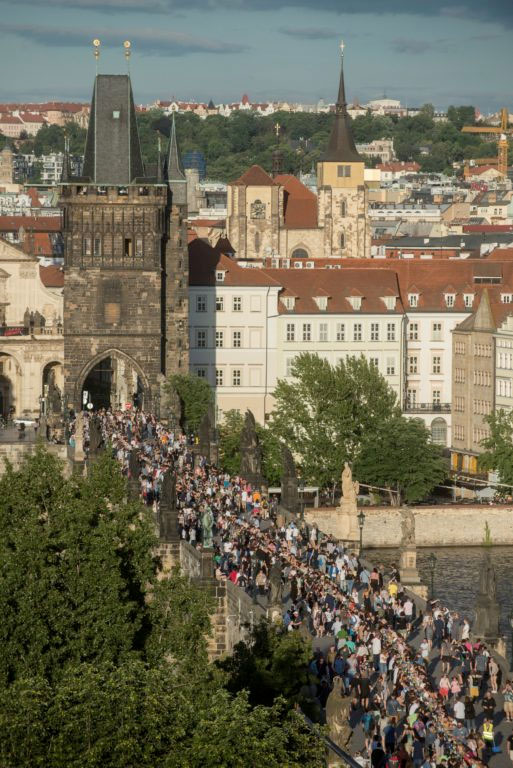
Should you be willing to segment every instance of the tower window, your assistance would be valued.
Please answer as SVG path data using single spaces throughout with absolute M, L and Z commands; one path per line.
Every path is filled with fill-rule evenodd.
M 254 245 L 255 251 L 259 252 L 261 240 L 259 232 L 256 232 L 254 238 Z
M 124 238 L 124 254 L 125 258 L 132 258 L 133 254 L 132 247 L 132 238 Z
M 339 165 L 337 168 L 337 174 L 339 178 L 343 177 L 347 177 L 346 178 L 351 176 L 351 166 L 349 165 Z
M 94 238 L 94 256 L 96 257 L 100 257 L 101 255 L 101 237 L 97 234 Z
M 297 248 L 292 252 L 292 256 L 290 256 L 294 259 L 306 259 L 308 258 L 308 254 L 306 250 L 302 248 Z
M 88 256 L 92 255 L 91 254 L 91 239 L 89 236 L 85 236 L 84 238 L 83 236 L 83 255 Z
M 345 238 L 345 233 L 343 232 L 341 232 L 339 238 L 340 247 L 341 249 L 345 248 L 346 243 Z
M 347 213 L 347 207 L 346 202 L 345 200 L 341 200 L 340 203 L 340 216 L 342 217 L 346 217 Z
M 137 258 L 142 258 L 143 256 L 143 238 L 139 237 L 137 237 L 135 243 L 136 243 L 135 248 L 135 254 Z

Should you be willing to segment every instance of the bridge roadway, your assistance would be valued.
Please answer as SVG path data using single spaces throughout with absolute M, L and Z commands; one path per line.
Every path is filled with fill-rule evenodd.
M 382 631 L 382 636 L 385 646 L 400 651 L 400 665 L 402 678 L 409 687 L 414 687 L 415 694 L 439 730 L 443 732 L 445 742 L 454 746 L 457 753 L 459 744 L 456 737 L 452 734 L 453 722 L 444 709 L 436 693 L 441 672 L 441 664 L 436 649 L 431 652 L 429 662 L 428 677 L 423 679 L 418 666 L 410 659 L 406 648 L 417 650 L 421 640 L 421 632 L 417 627 L 407 638 L 408 646 L 388 624 Z M 501 753 L 488 756 L 487 764 L 494 768 L 505 768 L 509 763 L 506 739 L 511 733 L 511 726 L 505 722 L 505 718 L 502 712 L 502 695 L 494 694 L 498 710 L 494 719 L 496 742 L 501 748 Z M 319 570 L 313 573 L 317 591 L 329 586 L 336 595 L 340 606 L 347 610 L 348 602 L 346 596 L 339 593 L 335 583 L 330 581 L 326 575 Z M 361 751 L 363 744 L 363 737 L 360 725 L 362 711 L 356 711 L 352 716 L 352 722 L 355 732 L 351 752 Z M 271 524 L 265 531 L 252 528 L 251 533 L 259 538 L 262 546 L 273 551 L 272 535 L 275 531 Z M 134 444 L 133 432 L 131 445 L 119 434 L 119 421 L 116 426 L 117 438 L 113 441 L 117 448 L 125 448 L 125 466 L 128 465 L 129 450 Z M 324 651 L 335 643 L 334 637 L 313 638 L 314 647 Z M 249 527 L 248 521 L 234 521 L 233 516 L 229 521 L 231 534 Z M 153 446 L 168 435 L 164 427 L 157 425 L 156 434 L 148 442 Z M 374 617 L 366 617 L 363 611 L 357 608 L 351 608 L 352 612 L 358 614 L 362 620 L 372 626 Z M 476 702 L 478 733 L 481 729 L 484 717 L 480 704 Z M 104 436 L 109 439 L 113 437 L 114 429 L 109 430 L 109 423 L 104 418 Z M 295 560 L 295 566 L 306 573 L 313 571 Z M 190 481 L 186 467 L 180 479 L 186 483 Z M 462 756 L 457 756 L 454 765 L 466 765 Z M 182 441 L 180 451 L 184 453 L 189 449 Z M 292 560 L 289 553 L 281 551 L 280 555 Z M 451 670 L 451 675 L 459 671 L 456 664 Z M 204 491 L 207 491 L 208 483 L 204 477 Z M 479 760 L 473 760 L 472 765 L 480 765 Z M 129 415 L 123 418 L 127 420 L 134 417 Z M 426 684 L 424 690 L 422 684 L 424 679 Z M 145 442 L 140 439 L 138 446 Z

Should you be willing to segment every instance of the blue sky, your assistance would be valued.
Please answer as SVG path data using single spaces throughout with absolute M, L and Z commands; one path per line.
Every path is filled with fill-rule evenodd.
M 145 103 L 158 97 L 223 101 L 237 100 L 246 91 L 252 100 L 279 99 L 313 102 L 320 98 L 335 99 L 338 73 L 338 42 L 342 37 L 346 44 L 345 68 L 348 97 L 363 102 L 385 94 L 411 106 L 431 102 L 442 108 L 450 104 L 474 104 L 486 112 L 507 104 L 513 112 L 511 73 L 513 69 L 513 0 L 0 0 L 2 19 L 0 30 L 2 74 L 0 100 L 89 99 L 95 70 L 91 42 L 94 36 L 102 40 L 100 72 L 125 72 L 122 40 L 132 40 L 131 70 L 136 103 Z

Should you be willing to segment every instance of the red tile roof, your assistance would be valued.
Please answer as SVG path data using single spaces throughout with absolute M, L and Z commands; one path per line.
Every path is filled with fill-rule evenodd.
M 41 233 L 31 232 L 27 234 L 23 243 L 23 249 L 25 252 L 35 256 L 53 256 L 53 246 L 48 233 Z
M 33 188 L 29 188 L 26 190 L 26 194 L 30 197 L 32 207 L 42 207 L 42 204 L 40 199 L 37 193 L 37 190 Z
M 317 209 L 317 196 L 294 176 L 287 174 L 276 175 L 274 181 L 280 184 L 284 187 L 284 219 L 285 227 L 291 229 L 318 228 Z
M 46 267 L 42 266 L 39 267 L 39 272 L 41 280 L 46 287 L 51 288 L 62 288 L 64 285 L 64 274 L 63 269 L 54 265 L 51 265 Z
M 30 230 L 34 232 L 59 232 L 61 229 L 61 218 L 57 216 L 0 216 L 0 232 L 17 232 L 22 226 L 25 231 Z
M 248 186 L 274 186 L 276 183 L 271 176 L 266 173 L 259 165 L 253 165 L 241 176 L 237 179 L 228 183 L 233 185 Z
M 189 286 L 207 286 L 216 284 L 215 271 L 225 270 L 225 277 L 222 284 L 228 286 L 278 286 L 277 282 L 262 269 L 241 267 L 237 262 L 216 250 L 203 240 L 197 238 L 189 243 Z
M 468 233 L 492 233 L 509 232 L 513 232 L 513 224 L 495 225 L 473 225 L 463 224 L 463 232 Z
M 0 115 L 0 124 L 8 124 L 23 125 L 23 124 L 19 117 L 8 115 Z

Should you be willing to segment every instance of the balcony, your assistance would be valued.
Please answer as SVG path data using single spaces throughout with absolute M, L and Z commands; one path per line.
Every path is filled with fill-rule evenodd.
M 407 403 L 404 405 L 403 412 L 408 413 L 451 413 L 451 403 L 446 403 L 430 402 L 428 403 Z
M 25 325 L 16 325 L 12 326 L 4 325 L 0 325 L 0 337 L 6 337 L 37 336 L 43 335 L 46 336 L 54 336 L 63 334 L 63 328 L 62 323 L 56 323 L 52 325 L 26 327 Z

